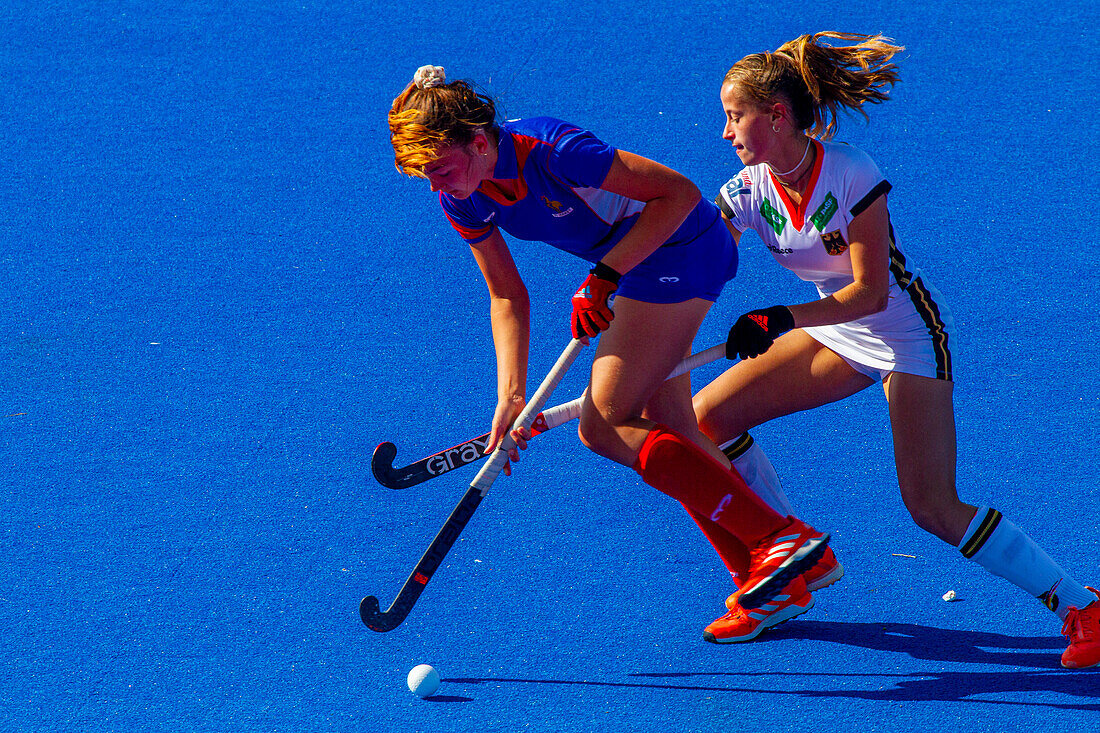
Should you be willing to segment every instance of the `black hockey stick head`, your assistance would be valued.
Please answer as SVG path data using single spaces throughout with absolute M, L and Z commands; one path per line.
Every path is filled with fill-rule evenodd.
M 383 442 L 376 447 L 371 460 L 372 473 L 378 482 L 390 489 L 404 489 L 427 481 L 486 457 L 486 448 L 490 434 L 486 433 L 460 444 L 418 460 L 405 466 L 394 468 L 393 463 L 397 453 L 397 447 L 391 442 Z
M 402 470 L 394 470 L 393 463 L 397 453 L 397 448 L 393 443 L 387 441 L 378 445 L 372 454 L 371 465 L 372 472 L 376 480 L 384 486 L 391 489 L 403 489 L 421 482 L 423 478 L 418 477 L 419 472 L 415 470 L 415 464 Z
M 390 631 L 398 626 L 403 621 L 403 617 L 398 618 L 399 614 L 386 613 L 381 611 L 378 599 L 373 596 L 368 596 L 362 599 L 359 609 L 362 622 L 373 631 L 384 633 Z

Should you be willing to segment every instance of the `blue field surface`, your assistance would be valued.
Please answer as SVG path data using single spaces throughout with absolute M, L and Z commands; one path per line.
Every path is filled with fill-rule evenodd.
M 1060 621 L 1038 602 L 915 527 L 899 498 L 881 389 L 755 430 L 801 514 L 829 532 L 848 573 L 809 612 L 748 644 L 714 647 L 700 638 L 731 590 L 728 574 L 682 509 L 625 469 L 586 452 L 569 425 L 536 438 L 511 477 L 500 477 L 403 626 L 382 635 L 365 628 L 356 608 L 366 594 L 389 602 L 474 475 L 473 466 L 401 492 L 380 487 L 369 471 L 374 446 L 393 440 L 400 465 L 485 432 L 496 400 L 485 283 L 425 183 L 396 173 L 385 118 L 391 101 L 421 64 L 438 64 L 495 97 L 505 118 L 550 114 L 592 129 L 610 143 L 678 168 L 711 197 L 740 165 L 721 135 L 720 77 L 735 60 L 811 31 L 884 32 L 906 47 L 893 99 L 862 118 L 842 118 L 839 137 L 869 151 L 892 183 L 891 212 L 900 247 L 948 299 L 960 331 L 954 351 L 961 497 L 1002 510 L 1082 582 L 1100 586 L 1097 471 L 1100 250 L 1096 245 L 1100 75 L 1094 62 L 1100 13 L 1093 2 L 962 4 L 945 0 L 877 2 L 458 2 L 8 1 L 0 5 L 0 234 L 0 451 L 5 463 L 0 502 L 0 650 L 9 670 L 0 683 L 0 731 L 426 731 L 938 731 L 1095 730 L 1100 719 L 1100 673 L 1061 670 Z M 541 244 L 516 243 L 513 252 L 533 296 L 531 390 L 568 342 L 569 299 L 589 266 Z M 758 240 L 745 237 L 740 269 L 698 334 L 697 349 L 722 342 L 733 318 L 748 308 L 811 300 L 814 291 L 778 268 Z M 408 670 L 432 663 L 444 678 L 437 695 L 422 701 L 404 687 Z M 588 348 L 556 391 L 553 404 L 581 394 L 592 354 Z M 697 385 L 721 373 L 717 363 L 694 373 Z

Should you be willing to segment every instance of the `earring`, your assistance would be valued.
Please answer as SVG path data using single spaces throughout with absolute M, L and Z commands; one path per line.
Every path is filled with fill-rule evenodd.
M 772 131 L 777 133 L 780 132 L 780 128 L 776 125 L 773 125 L 772 129 L 774 130 Z

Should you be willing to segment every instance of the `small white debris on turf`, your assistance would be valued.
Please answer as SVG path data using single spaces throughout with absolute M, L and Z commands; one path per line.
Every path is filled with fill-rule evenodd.
M 950 602 L 955 601 L 958 597 L 955 590 L 948 590 L 942 597 L 943 601 Z

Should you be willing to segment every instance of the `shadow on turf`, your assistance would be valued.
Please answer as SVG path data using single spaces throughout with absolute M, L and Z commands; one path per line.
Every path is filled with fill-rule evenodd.
M 799 621 L 769 630 L 754 643 L 794 639 L 836 643 L 884 652 L 902 653 L 916 659 L 972 664 L 987 664 L 1061 670 L 1060 655 L 1066 643 L 1062 636 L 1020 637 L 991 632 L 952 630 L 907 623 L 878 622 L 874 623 Z
M 876 680 L 876 687 L 886 681 L 894 681 L 880 689 L 784 690 L 773 681 L 761 688 L 643 682 L 608 682 L 507 678 L 455 678 L 446 682 L 471 684 L 512 683 L 646 689 L 694 690 L 712 692 L 747 692 L 811 698 L 842 698 L 893 701 L 973 702 L 1100 712 L 1100 673 L 1092 671 L 1071 672 L 1060 667 L 1059 656 L 1064 643 L 1060 637 L 1015 637 L 997 633 L 949 630 L 903 623 L 808 622 L 791 622 L 760 637 L 754 644 L 783 640 L 800 640 L 838 643 L 877 651 L 906 654 L 915 659 L 973 665 L 1003 665 L 1015 668 L 1004 672 L 966 671 L 943 671 L 896 673 L 867 672 L 691 672 L 637 673 L 629 676 L 654 680 L 725 679 L 731 680 L 795 676 L 801 681 L 815 678 L 834 683 L 845 680 Z M 1014 693 L 1053 693 L 1097 701 L 1089 703 L 1059 703 L 1039 701 L 1030 696 L 1022 700 L 988 700 L 984 696 Z M 1030 667 L 1039 671 L 1021 671 L 1019 667 Z
M 1003 672 L 970 671 L 893 674 L 867 673 L 809 673 L 821 677 L 856 678 L 883 677 L 896 679 L 894 685 L 878 690 L 803 690 L 793 694 L 805 697 L 835 697 L 897 701 L 965 701 L 969 698 L 1006 693 L 1055 693 L 1098 701 L 1090 704 L 1066 704 L 1041 702 L 1030 699 L 1022 701 L 969 700 L 974 701 L 1066 709 L 1100 711 L 1100 675 L 1092 671 L 1071 671 L 1060 668 L 1060 654 L 1065 644 L 1063 637 L 1019 637 L 990 632 L 952 630 L 905 623 L 865 623 L 805 621 L 785 625 L 762 636 L 755 643 L 785 640 L 799 640 L 837 643 L 876 651 L 905 654 L 915 659 L 971 665 L 1005 665 L 1015 669 Z M 676 674 L 639 675 L 639 677 L 681 677 Z M 1022 667 L 1045 671 L 1020 671 Z M 683 677 L 700 676 L 696 672 Z
M 476 685 L 505 683 L 652 690 L 700 691 L 712 693 L 745 693 L 806 698 L 840 698 L 894 702 L 916 701 L 961 702 L 1100 712 L 1100 703 L 1060 703 L 1037 701 L 1031 695 L 1035 693 L 1054 693 L 1100 700 L 1100 676 L 1088 673 L 1052 672 L 939 672 L 898 674 L 884 673 L 780 672 L 724 672 L 700 672 L 670 673 L 637 673 L 629 676 L 637 678 L 659 679 L 720 678 L 752 680 L 775 677 L 755 686 L 656 683 L 652 682 L 602 682 L 598 681 L 512 678 L 451 678 L 448 683 Z M 783 677 L 796 677 L 803 688 L 808 680 L 820 679 L 835 684 L 846 679 L 865 681 L 873 679 L 876 686 L 892 679 L 893 685 L 873 690 L 843 689 L 825 690 L 783 689 L 779 683 Z M 985 700 L 984 695 L 1003 695 L 1007 693 L 1027 693 L 1026 699 L 1008 700 Z M 445 701 L 470 701 L 463 698 L 449 698 Z

